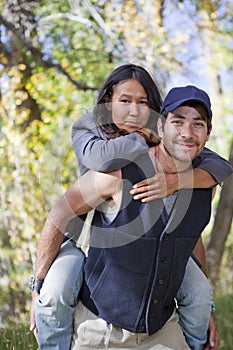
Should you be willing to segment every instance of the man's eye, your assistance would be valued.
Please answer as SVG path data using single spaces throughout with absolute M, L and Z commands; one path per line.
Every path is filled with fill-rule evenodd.
M 130 103 L 130 101 L 126 99 L 123 99 L 119 102 L 124 103 Z
M 183 122 L 180 120 L 174 120 L 173 119 L 172 124 L 177 125 L 183 125 Z
M 196 122 L 198 123 L 194 123 L 194 127 L 199 128 L 205 127 L 204 126 L 204 124 L 200 122 Z

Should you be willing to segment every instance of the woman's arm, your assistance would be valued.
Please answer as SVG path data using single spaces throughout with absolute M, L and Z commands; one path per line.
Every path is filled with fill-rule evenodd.
M 72 130 L 72 137 L 74 149 L 79 162 L 79 168 L 81 175 L 89 169 L 105 172 L 108 172 L 119 169 L 125 166 L 136 159 L 139 155 L 148 153 L 148 146 L 141 136 L 135 133 L 128 135 L 119 137 L 115 139 L 107 140 L 101 132 L 96 126 L 94 115 L 90 113 L 85 115 L 74 124 Z M 226 178 L 232 174 L 232 168 L 230 163 L 211 150 L 204 148 L 203 152 L 193 161 L 194 170 L 179 174 L 157 174 L 151 178 L 138 183 L 133 189 L 131 193 L 136 196 L 135 199 L 140 199 L 146 202 L 155 199 L 162 198 L 182 188 L 208 188 L 222 183 Z
M 141 200 L 144 202 L 148 202 L 156 199 L 163 198 L 183 188 L 207 188 L 215 186 L 222 183 L 226 178 L 230 176 L 233 172 L 231 164 L 211 150 L 205 149 L 203 151 L 193 162 L 194 169 L 183 173 L 170 174 L 162 173 L 156 173 L 153 177 L 144 180 L 134 185 L 131 192 L 135 200 Z
M 86 114 L 73 125 L 72 132 L 72 140 L 74 149 L 78 160 L 80 173 L 82 174 L 89 169 L 105 172 L 109 172 L 117 170 L 127 165 L 141 154 L 145 154 L 148 152 L 149 148 L 143 137 L 135 133 L 115 138 L 116 139 L 107 140 L 96 125 L 93 114 Z
M 185 188 L 208 188 L 217 185 L 216 181 L 211 174 L 201 169 L 197 168 L 183 173 L 167 174 L 169 173 L 157 173 L 152 177 L 144 180 L 134 185 L 130 192 L 135 200 L 141 200 L 144 202 L 148 202 L 156 199 L 163 198 L 175 192 L 180 189 Z
M 220 184 L 224 181 L 231 175 L 232 175 L 233 171 L 231 164 L 225 159 L 218 155 L 218 154 L 207 148 L 204 148 L 200 155 L 194 159 L 193 164 L 193 168 L 198 168 L 203 170 L 207 172 L 213 176 L 216 181 L 216 183 Z

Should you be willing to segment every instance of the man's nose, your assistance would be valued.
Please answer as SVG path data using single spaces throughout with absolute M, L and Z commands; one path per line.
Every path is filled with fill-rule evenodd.
M 191 124 L 184 124 L 182 128 L 181 129 L 181 136 L 186 138 L 190 138 L 194 136 L 194 132 L 193 128 Z

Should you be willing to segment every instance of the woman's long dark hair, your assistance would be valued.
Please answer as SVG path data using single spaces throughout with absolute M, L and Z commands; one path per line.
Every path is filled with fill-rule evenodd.
M 94 114 L 98 125 L 102 130 L 107 138 L 111 139 L 124 134 L 124 132 L 117 127 L 112 121 L 112 113 L 106 107 L 106 102 L 111 102 L 112 97 L 114 89 L 118 84 L 124 81 L 131 79 L 136 79 L 143 87 L 147 95 L 149 106 L 151 111 L 147 125 L 144 126 L 156 131 L 156 123 L 157 115 L 160 111 L 160 106 L 162 102 L 161 96 L 158 88 L 151 76 L 145 68 L 132 64 L 125 64 L 115 69 L 105 80 L 101 88 L 100 87 L 99 95 L 97 99 L 97 104 L 94 110 Z

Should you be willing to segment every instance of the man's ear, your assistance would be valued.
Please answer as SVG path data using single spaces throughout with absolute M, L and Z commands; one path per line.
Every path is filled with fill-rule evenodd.
M 162 123 L 161 118 L 158 118 L 157 123 L 157 129 L 159 138 L 162 138 L 163 134 L 163 127 Z
M 212 130 L 212 124 L 210 124 L 209 129 L 207 133 L 207 137 L 206 142 L 208 141 Z
M 208 135 L 209 133 L 209 136 L 212 131 L 212 122 L 209 127 Z

